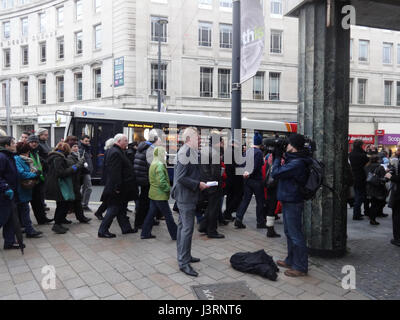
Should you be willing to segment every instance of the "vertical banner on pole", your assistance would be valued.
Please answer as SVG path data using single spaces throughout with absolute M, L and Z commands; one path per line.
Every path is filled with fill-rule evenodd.
M 241 0 L 241 74 L 240 83 L 242 83 L 253 77 L 258 71 L 263 56 L 265 37 L 265 26 L 262 6 L 259 0 Z

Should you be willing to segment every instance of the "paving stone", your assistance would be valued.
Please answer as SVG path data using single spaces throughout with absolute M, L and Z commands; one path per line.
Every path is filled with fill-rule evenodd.
M 85 286 L 86 283 L 79 277 L 76 277 L 66 280 L 63 281 L 63 284 L 66 289 L 70 290 L 84 286 Z
M 116 291 L 110 284 L 106 283 L 100 283 L 102 284 L 95 285 L 90 287 L 90 288 L 98 297 L 103 298 L 110 296 L 117 293 Z
M 80 278 L 88 285 L 91 286 L 99 284 L 105 282 L 105 280 L 98 272 L 94 271 L 88 271 L 79 274 Z
M 337 295 L 330 293 L 325 292 L 324 294 L 320 295 L 320 297 L 324 300 L 344 300 L 346 299 L 342 296 Z
M 82 286 L 84 287 L 77 288 L 70 290 L 69 291 L 74 300 L 81 300 L 83 299 L 94 295 L 93 291 L 87 286 Z
M 50 290 L 46 292 L 46 297 L 47 295 L 48 300 L 65 300 L 71 297 L 69 291 L 63 288 L 63 289 L 54 290 Z
M 191 292 L 181 287 L 183 286 L 177 285 L 176 285 L 169 287 L 165 288 L 165 292 L 166 291 L 175 298 L 178 298 L 189 294 Z
M 128 298 L 128 300 L 150 300 L 150 298 L 146 295 L 142 293 L 135 295 Z
M 157 273 L 146 276 L 158 286 L 161 288 L 165 288 L 177 284 L 173 281 L 167 276 L 163 274 Z
M 7 273 L 0 273 L 0 283 L 4 281 L 8 281 L 12 280 L 12 278 L 9 272 L 5 272 Z
M 55 268 L 57 277 L 62 281 L 67 280 L 78 277 L 77 273 L 68 265 L 67 266 L 57 267 L 56 270 Z
M 37 291 L 26 295 L 22 295 L 21 298 L 23 300 L 47 300 L 46 296 L 44 295 L 42 291 Z
M 147 278 L 141 278 L 143 279 L 139 279 L 132 281 L 132 284 L 138 288 L 138 289 L 142 290 L 155 286 L 155 285 L 152 281 Z
M 1 295 L 0 300 L 10 301 L 13 300 L 20 300 L 20 298 L 18 294 L 10 294 L 12 295 L 2 296 Z
M 104 300 L 125 300 L 125 298 L 119 294 L 115 294 L 115 295 L 110 296 L 103 299 Z
M 325 292 L 331 293 L 335 295 L 342 296 L 349 292 L 349 290 L 346 290 L 341 287 L 342 286 L 337 285 L 333 285 L 329 283 L 325 282 L 323 282 L 319 284 L 318 287 L 319 288 L 323 289 Z
M 162 289 L 157 286 L 154 286 L 143 290 L 143 293 L 147 295 L 150 299 L 158 299 L 163 296 L 167 294 L 167 292 L 166 292 Z
M 323 300 L 322 297 L 313 294 L 308 292 L 305 292 L 297 296 L 298 299 L 303 300 Z
M 127 281 L 120 283 L 114 285 L 114 287 L 123 297 L 127 298 L 131 296 L 133 296 L 139 293 L 140 292 L 139 289 L 134 286 L 131 282 Z
M 28 294 L 41 290 L 41 288 L 35 280 L 30 280 L 32 281 L 29 281 L 15 285 L 15 287 L 21 297 Z
M 184 274 L 181 272 L 167 276 L 171 279 L 171 280 L 181 285 L 192 281 L 192 279 L 188 276 Z
M 93 270 L 93 269 L 85 260 L 81 259 L 73 261 L 70 262 L 71 267 L 78 273 L 83 272 Z
M 13 275 L 17 275 L 23 273 L 30 272 L 30 270 L 29 266 L 25 265 L 20 265 L 22 266 L 16 266 L 9 269 L 10 270 L 10 274 Z
M 144 277 L 144 275 L 139 272 L 135 270 L 136 271 L 132 271 L 124 273 L 123 272 L 123 276 L 127 279 L 132 281 L 140 279 Z
M 13 276 L 13 280 L 15 284 L 19 284 L 25 282 L 35 280 L 35 278 L 31 271 L 25 273 L 21 273 Z

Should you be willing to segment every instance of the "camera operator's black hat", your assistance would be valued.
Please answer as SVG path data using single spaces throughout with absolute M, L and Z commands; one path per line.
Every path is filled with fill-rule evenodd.
M 297 134 L 293 134 L 289 136 L 289 142 L 292 146 L 298 150 L 303 150 L 305 145 L 306 140 L 305 139 L 303 135 Z

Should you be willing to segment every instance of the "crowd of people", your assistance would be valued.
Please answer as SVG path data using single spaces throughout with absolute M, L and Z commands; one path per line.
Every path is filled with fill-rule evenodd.
M 270 238 L 281 237 L 274 229 L 275 221 L 279 219 L 278 212 L 283 212 L 284 232 L 287 238 L 288 257 L 276 264 L 287 269 L 285 275 L 294 277 L 303 276 L 308 273 L 308 258 L 306 242 L 302 229 L 302 213 L 304 209 L 304 198 L 302 187 L 307 181 L 312 154 L 303 135 L 290 134 L 286 148 L 265 148 L 260 133 L 255 133 L 252 147 L 244 152 L 245 163 L 240 164 L 224 159 L 224 140 L 218 132 L 212 133 L 206 146 L 200 147 L 200 136 L 197 129 L 189 127 L 183 133 L 183 144 L 178 152 L 172 182 L 168 173 L 166 162 L 167 157 L 166 150 L 156 132 L 151 130 L 148 140 L 129 144 L 127 136 L 119 134 L 107 141 L 105 145 L 102 182 L 104 187 L 101 197 L 102 203 L 93 215 L 102 221 L 97 233 L 99 238 L 116 238 L 109 230 L 115 217 L 123 234 L 140 233 L 141 240 L 155 238 L 151 230 L 164 218 L 171 239 L 177 242 L 177 260 L 181 271 L 192 276 L 199 275 L 190 265 L 201 260 L 191 255 L 192 236 L 197 218 L 199 232 L 212 239 L 221 239 L 225 237 L 218 228 L 232 222 L 237 230 L 246 228 L 243 219 L 254 194 L 256 202 L 256 229 L 266 229 L 266 236 Z M 91 177 L 93 166 L 89 136 L 76 137 L 70 136 L 58 143 L 52 151 L 48 144 L 48 131 L 40 128 L 34 135 L 24 131 L 17 144 L 13 137 L 0 136 L 0 225 L 3 229 L 4 239 L 4 249 L 16 249 L 20 247 L 15 241 L 15 231 L 11 222 L 12 204 L 16 205 L 21 226 L 28 238 L 40 238 L 44 234 L 34 228 L 30 216 L 30 205 L 38 225 L 53 223 L 52 230 L 57 234 L 64 234 L 72 222 L 66 218 L 72 212 L 80 223 L 89 223 L 91 219 L 84 214 L 90 212 L 89 203 L 92 190 Z M 364 214 L 369 217 L 371 225 L 379 225 L 377 218 L 387 216 L 382 211 L 388 201 L 393 213 L 393 244 L 400 246 L 400 177 L 398 166 L 400 155 L 400 143 L 396 154 L 391 159 L 386 152 L 378 153 L 374 148 L 364 151 L 362 141 L 357 140 L 349 157 L 349 164 L 347 174 L 349 187 L 354 188 L 354 220 L 362 220 L 361 207 L 364 203 Z M 56 201 L 54 219 L 47 217 L 48 208 L 44 200 Z M 128 216 L 128 204 L 135 200 L 135 219 L 132 225 Z M 175 222 L 169 203 L 170 198 L 176 201 L 173 210 L 179 212 L 179 219 Z M 231 140 L 227 144 L 234 154 L 236 148 L 241 148 L 241 142 Z M 226 198 L 225 211 L 223 204 Z

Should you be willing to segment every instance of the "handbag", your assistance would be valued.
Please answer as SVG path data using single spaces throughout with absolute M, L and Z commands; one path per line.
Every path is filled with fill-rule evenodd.
M 372 172 L 368 172 L 368 173 L 367 177 L 366 182 L 374 186 L 379 186 L 383 185 L 383 182 L 381 178 L 376 174 L 377 170 L 380 167 L 378 167 Z
M 68 177 L 64 178 L 59 178 L 58 181 L 59 186 L 63 197 L 65 201 L 74 201 L 75 199 L 75 194 L 74 194 L 72 178 L 71 177 Z
M 33 189 L 38 183 L 39 182 L 38 179 L 26 179 L 21 181 L 21 187 L 24 189 Z

